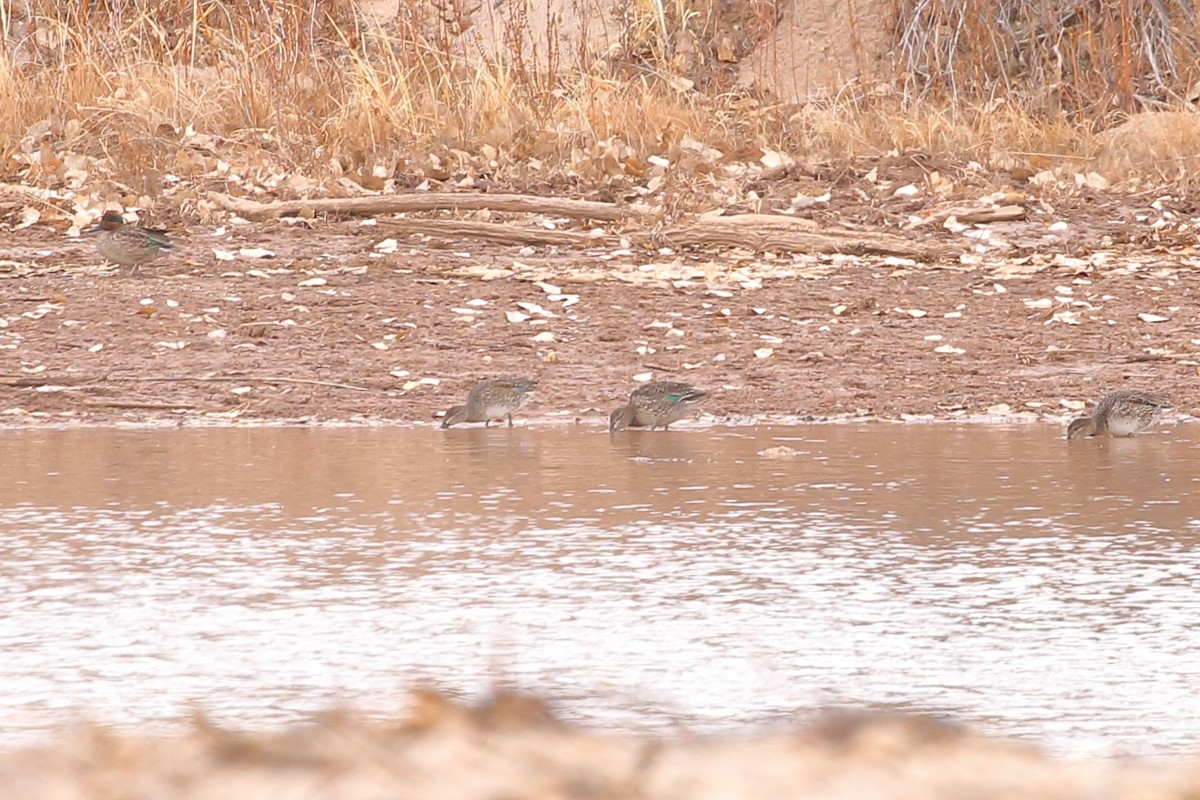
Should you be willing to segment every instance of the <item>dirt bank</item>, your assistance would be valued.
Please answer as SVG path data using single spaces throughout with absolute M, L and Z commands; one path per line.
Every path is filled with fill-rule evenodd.
M 5 797 L 45 800 L 85 797 L 148 796 L 159 798 L 275 797 L 352 799 L 361 798 L 646 798 L 806 798 L 870 800 L 877 798 L 1037 798 L 1190 798 L 1200 791 L 1200 775 L 1193 766 L 1166 767 L 1133 763 L 1060 763 L 1021 745 L 978 737 L 952 725 L 928 719 L 878 714 L 832 716 L 802 731 L 704 740 L 686 737 L 653 740 L 591 732 L 558 724 L 538 701 L 504 696 L 484 709 L 465 709 L 434 695 L 420 695 L 409 722 L 388 724 L 331 714 L 309 726 L 277 734 L 243 735 L 215 729 L 201 718 L 193 734 L 178 738 L 114 735 L 90 728 L 38 748 L 0 755 L 0 787 Z

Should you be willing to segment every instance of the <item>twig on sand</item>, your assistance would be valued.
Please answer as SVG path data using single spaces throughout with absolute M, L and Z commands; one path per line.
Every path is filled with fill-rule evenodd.
M 961 224 L 968 225 L 1020 220 L 1027 217 L 1027 210 L 1019 205 L 1007 205 L 1003 206 L 958 206 L 939 209 L 905 226 L 910 229 L 930 224 L 940 224 L 953 217 Z
M 34 387 L 52 385 L 70 386 L 88 383 L 109 382 L 138 383 L 169 382 L 218 382 L 295 384 L 314 385 L 353 391 L 371 392 L 376 390 L 372 388 L 325 380 L 279 376 L 115 376 L 109 375 L 84 377 L 52 376 L 0 378 L 0 385 L 19 387 Z
M 193 410 L 197 408 L 195 404 L 181 403 L 164 403 L 129 401 L 109 401 L 87 400 L 83 404 L 88 407 L 100 407 L 120 409 L 165 410 Z

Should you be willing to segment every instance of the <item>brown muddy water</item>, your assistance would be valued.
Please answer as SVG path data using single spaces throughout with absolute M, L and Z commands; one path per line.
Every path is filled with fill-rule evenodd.
M 498 681 L 547 696 L 565 719 L 616 729 L 717 732 L 784 723 L 828 706 L 882 706 L 951 715 L 993 733 L 1023 737 L 1067 755 L 1179 754 L 1200 748 L 1200 491 L 1200 436 L 1187 424 L 1129 440 L 1064 441 L 1058 427 L 869 424 L 605 433 L 594 427 L 410 429 L 9 430 L 0 438 L 0 746 L 35 740 L 81 715 L 122 728 L 171 730 L 197 703 L 234 728 L 261 728 L 303 719 L 338 702 L 394 715 L 408 686 L 421 683 L 473 697 Z M 797 458 L 771 461 L 757 453 L 781 443 L 800 451 Z

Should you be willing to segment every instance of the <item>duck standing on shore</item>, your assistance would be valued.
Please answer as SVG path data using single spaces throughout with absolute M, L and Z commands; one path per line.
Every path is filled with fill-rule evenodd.
M 175 248 L 165 230 L 139 227 L 127 224 L 120 213 L 112 210 L 105 212 L 97 225 L 87 229 L 84 233 L 98 233 L 95 246 L 97 251 L 105 260 L 131 269 L 130 274 L 136 274 L 142 264 L 152 261 Z

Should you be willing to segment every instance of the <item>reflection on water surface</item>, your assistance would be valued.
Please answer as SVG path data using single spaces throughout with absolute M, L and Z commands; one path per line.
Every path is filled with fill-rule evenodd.
M 549 695 L 568 719 L 652 731 L 683 724 L 701 732 L 786 720 L 828 704 L 885 705 L 951 714 L 993 732 L 1023 736 L 1073 755 L 1184 752 L 1197 746 L 1192 724 L 1200 715 L 1197 617 L 1198 451 L 1187 427 L 1130 440 L 1067 441 L 1053 428 L 879 425 L 629 432 L 610 437 L 594 428 L 101 431 L 0 431 L 0 677 L 0 744 L 20 742 L 83 714 L 118 725 L 179 720 L 197 700 L 225 724 L 260 727 L 301 718 L 341 700 L 386 713 L 401 707 L 404 687 L 420 681 L 472 695 L 498 679 Z M 795 460 L 764 460 L 755 453 L 781 443 L 801 451 Z

